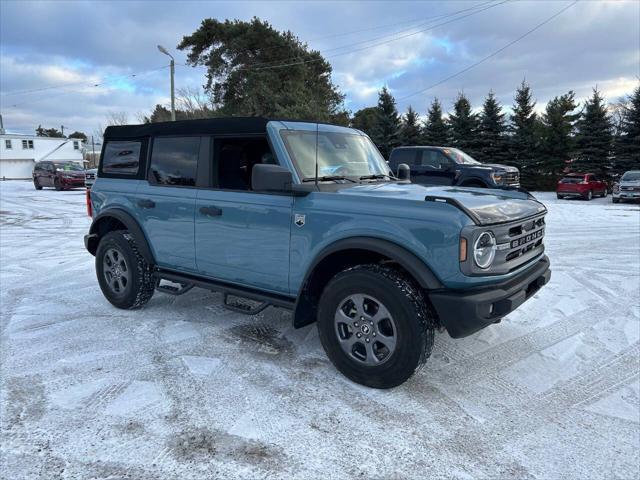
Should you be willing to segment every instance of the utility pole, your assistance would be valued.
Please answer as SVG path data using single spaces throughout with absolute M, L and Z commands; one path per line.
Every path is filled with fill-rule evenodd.
M 94 137 L 92 134 L 91 138 L 92 146 L 92 156 L 91 165 L 94 169 L 96 167 L 95 156 L 95 148 Z
M 61 133 L 63 136 L 64 138 L 64 127 L 65 129 L 64 125 L 61 125 Z
M 170 57 L 171 58 L 170 65 L 170 82 L 171 104 L 171 121 L 176 121 L 175 110 L 175 101 L 174 84 L 175 66 L 175 62 L 173 56 L 169 53 L 167 49 L 160 45 L 156 46 L 160 52 Z

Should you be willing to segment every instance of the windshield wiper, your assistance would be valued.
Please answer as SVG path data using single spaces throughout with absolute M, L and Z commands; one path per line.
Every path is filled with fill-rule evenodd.
M 398 180 L 397 177 L 387 174 L 374 174 L 370 175 L 367 175 L 359 177 L 360 180 L 375 179 L 382 179 L 386 177 L 387 178 L 394 180 Z
M 322 177 L 317 177 L 317 181 L 329 181 L 346 180 L 353 183 L 357 183 L 355 180 L 348 178 L 344 176 L 320 176 Z M 302 180 L 302 182 L 314 182 L 316 181 L 316 177 L 307 177 Z

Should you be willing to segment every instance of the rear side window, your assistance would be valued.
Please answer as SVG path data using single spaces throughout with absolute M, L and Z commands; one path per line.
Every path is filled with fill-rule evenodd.
M 199 156 L 201 137 L 159 137 L 154 139 L 152 149 L 151 160 L 149 172 L 149 181 L 154 184 L 160 185 L 179 186 L 195 186 L 196 182 L 197 166 Z
M 102 164 L 102 172 L 112 174 L 130 175 L 135 176 L 138 172 L 140 159 L 141 145 L 141 141 L 111 141 L 106 144 Z

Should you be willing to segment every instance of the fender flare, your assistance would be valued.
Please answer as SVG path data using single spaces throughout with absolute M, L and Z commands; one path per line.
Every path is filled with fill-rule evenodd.
M 339 251 L 352 249 L 369 250 L 389 258 L 396 262 L 408 272 L 423 288 L 431 290 L 444 287 L 442 284 L 427 265 L 414 254 L 405 248 L 393 242 L 373 237 L 360 237 L 351 237 L 337 241 L 324 248 L 315 258 L 309 267 L 302 285 L 303 289 L 316 267 L 326 258 L 330 255 Z
M 95 255 L 100 238 L 104 234 L 100 232 L 100 226 L 105 218 L 112 218 L 117 220 L 124 225 L 128 231 L 134 238 L 139 251 L 147 263 L 154 265 L 155 261 L 147 239 L 145 234 L 138 222 L 131 214 L 120 208 L 110 208 L 101 212 L 94 218 L 85 242 L 89 252 Z
M 369 250 L 392 260 L 396 262 L 412 276 L 424 290 L 433 290 L 443 288 L 442 284 L 427 265 L 408 249 L 390 241 L 372 237 L 363 237 L 359 236 L 339 240 L 326 247 L 318 253 L 308 268 L 298 293 L 294 313 L 293 323 L 295 328 L 299 328 L 316 321 L 317 306 L 310 293 L 310 282 L 318 266 L 332 254 L 348 250 Z

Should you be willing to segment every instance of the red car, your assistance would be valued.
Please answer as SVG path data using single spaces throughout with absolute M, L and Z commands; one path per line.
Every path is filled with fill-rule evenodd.
M 81 187 L 85 187 L 85 173 L 82 166 L 74 162 L 54 161 L 40 161 L 35 164 L 33 172 L 33 181 L 36 189 L 40 190 L 44 187 L 52 187 L 59 190 Z
M 607 183 L 599 179 L 596 175 L 589 173 L 584 174 L 580 173 L 572 173 L 566 175 L 558 182 L 556 191 L 558 199 L 569 198 L 582 198 L 586 200 L 590 200 L 597 195 L 603 197 L 607 197 Z

